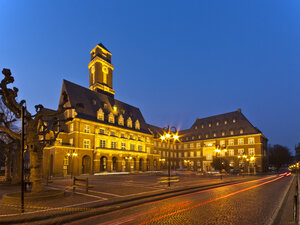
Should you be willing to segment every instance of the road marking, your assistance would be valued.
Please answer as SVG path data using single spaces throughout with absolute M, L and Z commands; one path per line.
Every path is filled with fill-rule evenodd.
M 109 195 L 117 197 L 122 197 L 124 196 L 110 193 L 95 191 L 89 190 L 89 192 L 98 193 L 106 195 Z
M 232 196 L 248 190 L 250 190 L 261 186 L 275 181 L 283 178 L 283 176 L 280 176 L 272 180 L 266 181 L 262 183 L 239 190 L 226 195 L 209 200 L 202 202 L 193 206 L 182 209 L 165 215 L 160 216 L 144 222 L 138 224 L 140 225 L 144 225 L 150 223 L 155 222 L 162 219 L 179 213 L 187 211 L 206 204 Z

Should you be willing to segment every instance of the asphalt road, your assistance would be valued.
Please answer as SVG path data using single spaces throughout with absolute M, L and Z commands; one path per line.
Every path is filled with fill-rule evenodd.
M 248 224 L 254 225 L 270 224 L 275 214 L 279 207 L 284 195 L 287 190 L 292 179 L 292 176 L 275 176 L 262 177 L 252 181 L 246 181 L 242 183 L 192 193 L 152 202 L 125 209 L 114 211 L 109 213 L 80 220 L 70 224 L 100 224 L 104 225 L 135 224 L 198 224 L 204 225 L 209 224 L 235 224 L 239 225 Z

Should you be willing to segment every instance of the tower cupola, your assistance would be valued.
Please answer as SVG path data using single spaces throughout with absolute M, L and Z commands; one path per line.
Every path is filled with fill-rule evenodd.
M 91 56 L 91 60 L 89 64 L 88 63 L 89 73 L 89 89 L 95 91 L 114 97 L 115 92 L 113 89 L 113 71 L 114 67 L 111 63 L 111 55 L 112 55 L 106 47 L 101 43 L 100 43 L 90 52 Z

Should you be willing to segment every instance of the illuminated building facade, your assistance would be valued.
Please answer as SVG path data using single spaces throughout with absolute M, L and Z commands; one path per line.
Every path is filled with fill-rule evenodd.
M 248 168 L 255 168 L 259 171 L 263 171 L 266 166 L 265 160 L 267 140 L 259 130 L 252 126 L 240 111 L 202 119 L 197 119 L 191 128 L 179 132 L 180 141 L 176 143 L 171 143 L 169 150 L 166 144 L 161 142 L 160 137 L 163 133 L 162 128 L 147 124 L 138 108 L 114 99 L 113 80 L 113 66 L 111 62 L 111 53 L 103 44 L 99 44 L 91 52 L 91 60 L 88 66 L 89 70 L 89 89 L 65 80 L 63 82 L 61 94 L 65 92 L 68 96 L 67 106 L 75 107 L 81 104 L 85 107 L 79 107 L 65 112 L 64 117 L 69 120 L 60 126 L 62 130 L 53 146 L 46 148 L 44 152 L 44 170 L 45 176 L 51 175 L 60 176 L 86 174 L 92 174 L 102 172 L 125 172 L 159 170 L 166 168 L 167 156 L 170 150 L 172 168 L 180 168 L 201 171 L 210 171 L 213 157 L 227 157 L 234 169 L 245 167 L 246 163 L 245 155 L 255 157 L 255 159 L 248 163 Z M 245 156 L 239 159 L 238 155 Z M 62 94 L 59 102 L 62 102 Z

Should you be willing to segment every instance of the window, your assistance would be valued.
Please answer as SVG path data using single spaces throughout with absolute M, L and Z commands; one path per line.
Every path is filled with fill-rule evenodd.
M 230 140 L 229 141 L 229 145 L 234 145 L 234 140 L 232 139 Z
M 213 136 L 216 137 L 216 133 L 213 133 Z
M 224 122 L 224 123 L 226 126 L 228 122 L 227 121 L 226 119 Z
M 64 158 L 64 166 L 68 166 L 69 164 L 69 158 L 70 157 L 66 156 Z
M 117 143 L 113 141 L 111 143 L 111 147 L 112 149 L 116 149 L 117 147 Z
M 207 139 L 209 137 L 207 133 L 205 136 Z
M 138 145 L 138 151 L 143 151 L 142 145 Z
M 199 127 L 195 126 L 195 130 L 199 129 L 197 128 Z
M 197 157 L 200 157 L 201 156 L 201 152 L 199 151 L 197 151 Z
M 211 123 L 210 122 L 208 126 L 211 127 Z
M 243 134 L 244 132 L 244 130 L 242 129 L 240 129 L 240 134 Z
M 69 141 L 70 146 L 73 146 L 73 139 L 72 137 Z
M 238 149 L 238 155 L 243 155 L 244 153 L 244 149 Z
M 138 141 L 141 141 L 141 137 L 139 135 L 138 137 Z
M 100 129 L 99 132 L 101 134 L 105 134 L 105 130 L 104 129 Z
M 234 151 L 235 150 L 231 149 L 229 151 L 229 156 L 234 156 Z
M 136 120 L 135 125 L 135 129 L 140 130 L 140 124 L 138 120 Z
M 220 142 L 220 146 L 225 146 L 225 140 L 221 140 Z
M 106 141 L 104 140 L 100 140 L 100 148 L 106 148 Z
M 223 130 L 222 135 L 223 136 L 225 136 L 225 132 Z
M 146 147 L 147 154 L 148 153 L 150 153 L 150 147 Z
M 201 128 L 204 128 L 204 125 L 202 123 Z
M 249 148 L 248 151 L 249 151 L 249 155 L 253 156 L 254 154 L 255 156 L 255 149 L 253 148 Z
M 70 125 L 69 131 L 70 129 L 70 132 L 73 132 L 74 130 L 74 124 L 72 122 Z
M 72 117 L 73 119 L 76 115 L 76 113 L 75 109 L 72 109 Z
M 104 121 L 104 113 L 102 109 L 100 108 L 97 112 L 97 119 L 103 121 Z
M 130 117 L 127 119 L 127 127 L 132 128 L 132 121 Z
M 194 148 L 194 144 L 192 142 L 190 145 L 190 148 Z
M 220 156 L 225 156 L 225 151 L 221 151 L 220 154 Z
M 62 139 L 58 138 L 56 138 L 56 143 L 60 145 L 62 144 Z
M 111 136 L 115 136 L 115 131 L 111 131 Z
M 219 126 L 219 122 L 217 122 L 216 125 Z
M 121 138 L 125 138 L 125 134 L 123 133 L 121 133 Z
M 242 138 L 238 139 L 238 143 L 239 145 L 243 145 L 244 144 L 244 140 L 245 139 Z
M 208 160 L 212 160 L 212 154 L 207 154 L 206 159 Z
M 248 138 L 248 144 L 254 144 L 254 138 Z
M 190 157 L 194 157 L 194 152 L 191 152 L 190 155 Z
M 134 138 L 132 134 L 130 134 L 130 139 L 133 140 L 134 140 Z
M 84 139 L 83 144 L 83 148 L 88 148 L 86 149 L 90 148 L 90 140 L 88 139 Z
M 188 153 L 187 155 L 187 152 L 184 152 L 184 157 L 187 157 Z
M 149 143 L 150 141 L 149 137 L 146 137 L 146 142 Z
M 233 119 L 233 123 L 236 123 L 236 119 Z
M 126 143 L 122 142 L 121 145 L 121 149 L 124 150 L 126 149 Z
M 89 125 L 85 125 L 84 128 L 84 132 L 86 133 L 90 133 L 90 126 Z
M 124 126 L 124 119 L 122 115 L 120 115 L 118 119 L 118 124 Z
M 188 144 L 184 144 L 184 149 L 187 149 L 188 148 Z
M 199 143 L 197 143 L 197 148 L 201 148 L 201 144 Z
M 135 149 L 135 145 L 134 144 L 130 144 L 130 150 L 134 151 Z
M 109 116 L 108 122 L 111 123 L 115 123 L 115 119 L 113 113 L 110 113 Z

